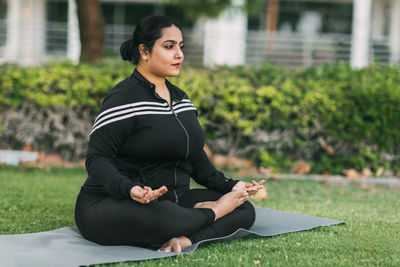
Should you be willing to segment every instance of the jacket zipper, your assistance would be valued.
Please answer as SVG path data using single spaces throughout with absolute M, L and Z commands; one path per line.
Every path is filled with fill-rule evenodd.
M 182 127 L 186 135 L 187 139 L 187 144 L 186 159 L 188 158 L 189 150 L 189 136 L 185 128 L 181 122 L 178 118 L 178 117 L 173 108 L 173 103 L 174 105 L 175 101 L 173 101 L 171 106 L 171 110 L 177 120 Z M 179 162 L 179 160 L 175 166 L 175 186 L 177 185 L 176 168 L 178 166 Z M 174 191 L 176 199 L 176 203 L 178 203 L 178 196 L 177 196 L 175 188 L 174 187 Z
M 178 117 L 173 108 L 171 107 L 176 103 L 178 103 L 174 101 L 176 100 L 174 100 L 173 99 L 172 104 L 170 108 L 172 112 L 175 116 L 175 117 L 179 123 L 182 127 L 186 135 L 187 139 L 187 144 L 186 159 L 188 158 L 189 150 L 189 136 L 185 128 L 181 122 L 178 118 Z M 160 99 L 163 100 L 168 103 L 165 99 L 161 98 L 156 92 L 155 90 L 154 92 L 155 96 Z M 169 105 L 168 106 L 169 108 Z
M 177 178 L 176 167 L 178 166 L 179 162 L 178 160 L 174 168 L 175 180 L 175 187 L 177 183 Z M 175 202 L 178 203 L 178 197 L 174 186 L 174 194 L 176 199 Z
M 186 159 L 188 158 L 189 150 L 189 136 L 185 128 L 181 122 L 178 118 L 177 114 L 175 112 L 171 106 L 171 110 L 177 120 L 182 127 L 186 135 L 187 139 L 187 144 Z
M 187 146 L 186 155 L 186 159 L 188 158 L 189 150 L 189 136 L 185 128 L 179 119 L 172 106 L 176 103 L 178 103 L 173 100 L 170 108 L 175 117 L 183 129 L 186 135 L 187 139 Z M 175 187 L 176 187 L 177 183 L 177 179 L 176 168 L 179 164 L 179 162 L 178 160 L 174 168 L 175 183 L 174 184 L 174 193 L 176 200 L 175 202 L 178 203 L 178 198 Z M 154 91 L 155 96 L 158 98 L 163 100 L 168 103 L 165 99 L 162 98 Z M 169 105 L 168 106 L 169 108 Z

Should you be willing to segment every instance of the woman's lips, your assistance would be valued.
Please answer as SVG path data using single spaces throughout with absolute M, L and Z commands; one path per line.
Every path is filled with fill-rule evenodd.
M 181 63 L 179 63 L 171 65 L 174 66 L 178 68 L 180 67 Z

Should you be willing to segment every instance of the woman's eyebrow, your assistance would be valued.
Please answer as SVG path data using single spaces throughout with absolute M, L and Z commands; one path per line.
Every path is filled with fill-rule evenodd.
M 175 44 L 178 42 L 174 40 L 166 40 L 162 42 L 164 43 L 171 42 Z M 179 43 L 181 44 L 184 42 L 182 41 Z

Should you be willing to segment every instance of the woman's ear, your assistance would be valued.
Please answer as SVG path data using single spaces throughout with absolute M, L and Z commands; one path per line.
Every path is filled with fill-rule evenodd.
M 149 59 L 150 55 L 148 50 L 145 46 L 144 44 L 140 44 L 138 48 L 139 48 L 139 52 L 142 60 L 147 61 Z

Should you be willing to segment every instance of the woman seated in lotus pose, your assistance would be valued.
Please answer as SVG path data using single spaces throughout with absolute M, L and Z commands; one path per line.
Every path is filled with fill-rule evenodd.
M 178 252 L 196 242 L 207 239 L 226 236 L 241 228 L 249 229 L 255 221 L 255 209 L 248 200 L 249 195 L 256 193 L 263 185 L 264 181 L 248 183 L 227 178 L 211 164 L 203 148 L 205 143 L 204 133 L 197 119 L 197 110 L 185 92 L 168 81 L 166 76 L 177 76 L 184 58 L 183 51 L 183 39 L 180 27 L 168 16 L 150 16 L 141 20 L 133 33 L 133 37 L 121 45 L 121 57 L 137 65 L 131 76 L 118 83 L 106 96 L 91 131 L 86 158 L 86 168 L 88 175 L 77 198 L 75 210 L 75 220 L 78 228 L 86 239 L 104 245 L 133 245 L 157 250 Z M 190 177 L 208 189 L 190 189 Z

